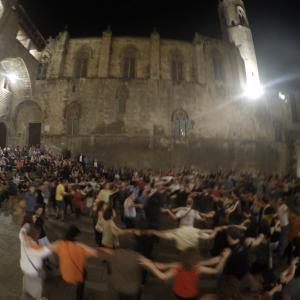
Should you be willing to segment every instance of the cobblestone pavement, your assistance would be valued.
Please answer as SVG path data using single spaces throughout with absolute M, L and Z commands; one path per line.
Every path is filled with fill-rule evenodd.
M 20 220 L 11 213 L 0 211 L 0 300 L 27 300 L 31 299 L 22 294 L 22 274 L 19 265 L 19 246 L 18 233 L 20 226 Z M 116 296 L 114 292 L 107 282 L 107 276 L 106 271 L 100 262 L 96 258 L 88 261 L 87 268 L 88 276 L 86 288 L 87 299 L 92 300 L 100 299 L 111 300 L 115 300 Z M 46 221 L 46 231 L 50 241 L 52 241 L 60 238 L 64 230 L 71 224 L 75 224 L 81 229 L 82 234 L 79 240 L 94 247 L 93 232 L 91 221 L 89 217 L 83 217 L 79 222 L 75 220 L 73 216 L 68 216 L 65 223 L 50 219 Z M 59 274 L 47 278 L 45 284 L 45 296 L 50 300 L 70 300 L 74 299 L 74 290 L 66 285 L 61 279 Z M 174 298 L 171 292 L 171 283 L 163 283 L 150 276 L 143 290 L 142 300 L 148 300 L 161 299 L 168 300 Z M 156 249 L 156 258 L 162 261 L 173 261 L 177 258 L 174 246 L 169 242 L 161 241 Z M 214 281 L 201 279 L 201 287 L 206 289 L 214 286 Z M 126 240 L 121 240 L 121 245 L 128 247 L 133 246 L 134 240 L 126 238 Z

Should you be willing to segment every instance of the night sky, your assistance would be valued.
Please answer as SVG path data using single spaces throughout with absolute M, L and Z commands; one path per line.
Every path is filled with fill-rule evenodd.
M 172 38 L 192 41 L 195 32 L 218 38 L 221 36 L 217 10 L 218 0 L 187 0 L 183 1 L 155 0 L 150 1 L 144 0 L 128 0 L 118 1 L 108 0 L 82 1 L 80 6 L 77 1 L 65 0 L 19 0 L 45 38 L 56 35 L 67 26 L 72 37 L 83 36 L 100 36 L 102 31 L 110 25 L 114 35 L 149 36 L 155 26 L 163 38 Z M 268 84 L 279 81 L 280 85 L 275 88 L 282 88 L 281 85 L 297 87 L 300 81 L 300 60 L 300 17 L 297 0 L 245 0 L 246 9 L 254 37 L 261 77 L 264 84 Z

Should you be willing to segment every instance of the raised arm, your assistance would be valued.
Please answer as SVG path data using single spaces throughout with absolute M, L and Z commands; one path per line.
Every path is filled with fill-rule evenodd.
M 299 258 L 297 257 L 295 258 L 293 258 L 289 267 L 289 268 L 282 272 L 280 277 L 281 281 L 282 284 L 286 284 L 288 283 L 294 278 L 298 262 L 299 262 Z
M 113 235 L 117 236 L 126 235 L 130 235 L 135 233 L 136 232 L 132 229 L 122 229 L 117 226 L 114 222 L 111 222 L 111 228 Z
M 246 246 L 250 247 L 252 248 L 257 246 L 261 244 L 263 241 L 265 237 L 263 234 L 261 234 L 256 238 L 247 238 L 245 241 Z
M 219 274 L 223 271 L 224 267 L 225 264 L 227 260 L 231 253 L 231 250 L 229 249 L 225 249 L 222 254 L 222 256 L 218 258 L 217 256 L 216 261 L 219 260 L 219 261 L 216 267 L 212 268 L 212 267 L 203 266 L 199 265 L 197 266 L 197 270 L 199 273 L 212 275 Z
M 150 270 L 154 275 L 160 279 L 165 281 L 174 277 L 175 275 L 175 268 L 169 269 L 165 272 L 163 272 L 157 268 L 157 267 L 151 260 L 144 258 L 146 257 L 141 257 L 139 260 L 141 264 Z

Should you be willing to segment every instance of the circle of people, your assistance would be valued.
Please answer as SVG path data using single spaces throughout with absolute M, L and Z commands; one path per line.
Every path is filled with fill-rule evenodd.
M 96 160 L 90 161 L 82 154 L 75 160 L 66 159 L 63 155 L 56 155 L 40 147 L 24 148 L 17 147 L 0 150 L 0 204 L 6 207 L 17 195 L 21 195 L 24 203 L 24 217 L 19 235 L 21 248 L 20 266 L 23 273 L 23 290 L 35 299 L 46 299 L 43 295 L 43 284 L 46 270 L 58 264 L 61 276 L 66 285 L 74 291 L 74 299 L 84 299 L 86 272 L 86 258 L 97 257 L 101 259 L 119 299 L 140 299 L 150 274 L 164 281 L 173 281 L 172 291 L 176 299 L 230 300 L 247 299 L 280 299 L 289 300 L 298 299 L 300 276 L 299 258 L 300 254 L 300 180 L 293 176 L 282 177 L 260 173 L 222 172 L 203 173 L 194 168 L 178 170 L 162 170 L 123 168 L 107 168 Z M 64 222 L 69 210 L 73 214 L 72 223 L 76 224 L 83 215 L 90 217 L 96 245 L 89 246 L 77 241 L 80 231 L 77 225 L 72 225 L 67 228 L 63 239 L 49 243 L 45 227 L 48 218 L 54 218 L 59 222 Z M 174 262 L 159 262 L 155 260 L 156 250 L 162 240 L 172 241 L 174 245 Z M 204 276 L 214 277 L 216 284 L 215 292 L 206 293 L 201 290 L 201 281 Z M 126 249 L 122 242 L 134 238 L 134 249 Z M 167 219 L 172 226 L 163 224 Z

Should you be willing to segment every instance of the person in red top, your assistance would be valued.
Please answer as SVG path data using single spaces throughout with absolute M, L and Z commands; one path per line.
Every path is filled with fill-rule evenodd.
M 144 257 L 140 258 L 140 263 L 149 269 L 155 275 L 159 278 L 163 280 L 174 279 L 173 286 L 173 291 L 177 299 L 182 300 L 197 300 L 199 295 L 198 290 L 198 276 L 201 274 L 219 274 L 223 269 L 225 263 L 230 254 L 231 253 L 229 249 L 225 249 L 216 267 L 208 267 L 204 266 L 206 262 L 197 262 L 198 253 L 194 249 L 189 249 L 181 253 L 180 258 L 180 262 L 168 264 L 155 263 Z M 211 299 L 212 296 L 207 296 L 202 299 Z
M 87 195 L 82 191 L 82 190 L 79 185 L 76 185 L 73 191 L 72 192 L 73 199 L 72 200 L 72 204 L 75 209 L 76 218 L 79 219 L 80 219 L 82 208 L 83 210 L 83 204 L 82 197 Z

